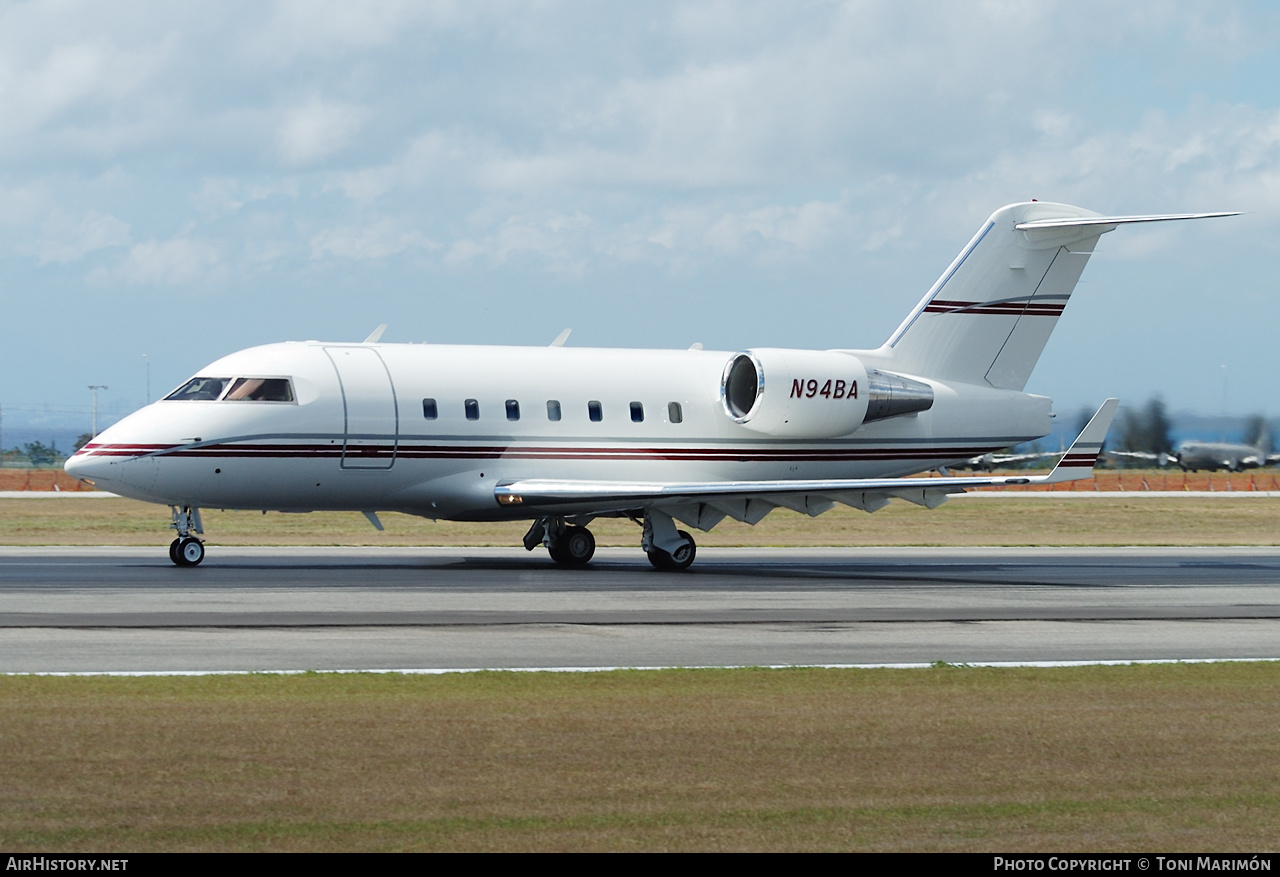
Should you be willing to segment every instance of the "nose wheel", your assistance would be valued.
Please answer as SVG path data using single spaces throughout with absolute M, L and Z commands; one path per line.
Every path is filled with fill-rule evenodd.
M 203 541 L 191 533 L 203 534 L 203 528 L 199 509 L 189 505 L 181 506 L 173 505 L 171 509 L 172 515 L 172 528 L 177 531 L 177 536 L 169 546 L 169 559 L 176 565 L 182 567 L 199 565 L 204 560 L 205 550 Z
M 205 552 L 203 543 L 197 538 L 190 536 L 175 538 L 169 548 L 169 555 L 172 562 L 179 566 L 195 566 L 201 563 L 204 558 Z

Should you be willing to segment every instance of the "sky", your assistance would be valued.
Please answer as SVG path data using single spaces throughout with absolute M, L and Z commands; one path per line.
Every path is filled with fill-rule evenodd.
M 1110 215 L 1236 210 L 1241 217 L 1120 229 L 1104 236 L 1027 389 L 1053 397 L 1064 416 L 1116 394 L 1137 406 L 1158 393 L 1172 410 L 1279 414 L 1280 332 L 1275 293 L 1280 226 L 1280 10 L 1267 3 L 1093 2 L 445 2 L 68 2 L 0 3 L 0 400 L 5 438 L 23 424 L 89 428 L 93 385 L 99 385 L 99 428 L 172 389 L 212 360 L 240 348 L 283 340 L 358 341 L 386 322 L 385 341 L 546 345 L 567 327 L 574 347 L 879 347 L 995 208 L 1031 198 L 1069 203 Z

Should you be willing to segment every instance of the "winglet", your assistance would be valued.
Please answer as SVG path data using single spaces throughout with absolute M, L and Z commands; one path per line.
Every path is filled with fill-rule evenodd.
M 1082 479 L 1090 477 L 1119 404 L 1119 399 L 1111 398 L 1106 400 L 1065 453 L 1062 458 L 1047 477 L 1040 483 L 1053 483 Z
M 362 343 L 369 344 L 377 343 L 388 326 L 384 323 L 377 326 Z
M 566 328 L 551 342 L 550 347 L 563 347 L 565 344 L 572 330 L 571 328 Z

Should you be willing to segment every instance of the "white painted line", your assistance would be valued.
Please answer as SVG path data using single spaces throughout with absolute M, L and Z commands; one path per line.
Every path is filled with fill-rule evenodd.
M 1250 491 L 1246 490 L 1228 491 L 1094 491 L 1082 490 L 1078 491 L 1008 490 L 999 491 L 977 490 L 966 493 L 955 495 L 951 498 L 1039 498 L 1043 499 L 1064 498 L 1096 499 L 1177 498 L 1280 498 L 1280 491 Z
M 0 499 L 49 499 L 72 498 L 121 498 L 117 495 L 109 492 L 93 490 L 77 491 L 73 490 L 63 491 L 27 490 L 23 491 L 0 491 Z
M 1009 497 L 1028 498 L 1088 498 L 1103 499 L 1148 497 L 1155 498 L 1237 498 L 1256 497 L 1275 498 L 1280 497 L 1280 491 L 1268 490 L 1174 491 L 1135 490 L 1127 491 L 1058 490 L 990 490 L 982 489 L 960 494 L 953 494 L 951 498 L 1005 498 Z M 122 498 L 116 494 L 101 490 L 79 491 L 24 490 L 20 491 L 0 491 L 0 499 L 55 499 L 66 498 L 103 499 Z
M 944 665 L 959 668 L 1065 668 L 1069 667 L 1262 662 L 1279 662 L 1280 658 L 1200 658 L 1196 659 L 1154 659 L 1008 662 L 968 662 L 941 665 L 937 662 L 901 663 L 835 664 L 711 665 L 633 666 L 571 667 L 348 669 L 313 670 L 83 671 L 4 672 L 3 676 L 87 677 L 94 676 L 129 677 L 155 677 L 261 675 L 315 675 L 374 674 L 426 675 L 468 674 L 488 672 L 527 673 L 591 673 L 626 671 L 719 670 L 761 669 L 778 670 L 804 669 L 866 670 L 879 669 L 927 669 Z

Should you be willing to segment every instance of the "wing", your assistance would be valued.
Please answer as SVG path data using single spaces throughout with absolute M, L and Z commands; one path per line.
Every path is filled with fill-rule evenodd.
M 1107 399 L 1051 472 L 1043 476 L 975 476 L 677 483 L 586 481 L 531 479 L 500 483 L 495 489 L 495 498 L 502 507 L 525 506 L 532 511 L 565 514 L 604 514 L 659 507 L 692 525 L 707 531 L 726 516 L 754 524 L 779 505 L 816 516 L 839 503 L 873 512 L 895 497 L 932 508 L 945 502 L 948 496 L 980 487 L 1046 484 L 1089 478 L 1118 405 L 1118 399 Z

